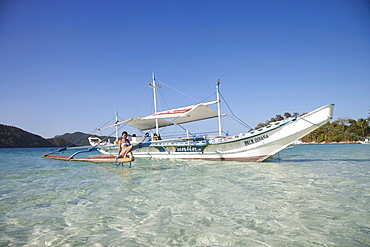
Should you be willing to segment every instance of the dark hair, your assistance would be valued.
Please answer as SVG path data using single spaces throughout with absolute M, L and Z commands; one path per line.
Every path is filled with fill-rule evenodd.
M 121 136 L 124 134 L 128 135 L 129 134 L 125 131 L 123 131 Z

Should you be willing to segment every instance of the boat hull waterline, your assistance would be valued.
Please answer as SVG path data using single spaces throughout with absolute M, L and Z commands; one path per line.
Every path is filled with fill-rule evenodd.
M 270 126 L 262 129 L 240 134 L 235 136 L 219 137 L 206 137 L 203 139 L 190 139 L 164 140 L 145 142 L 138 148 L 133 151 L 135 157 L 167 159 L 190 159 L 213 160 L 240 161 L 262 162 L 290 145 L 294 142 L 328 122 L 333 118 L 334 103 L 320 108 L 313 111 L 300 117 L 289 119 L 278 123 L 274 123 Z M 102 154 L 117 155 L 118 145 L 108 145 L 106 146 L 100 146 L 98 149 Z

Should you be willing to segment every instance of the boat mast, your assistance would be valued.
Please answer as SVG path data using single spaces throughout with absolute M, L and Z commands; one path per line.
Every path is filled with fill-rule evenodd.
M 150 88 L 151 87 L 153 88 L 154 102 L 154 114 L 156 114 L 158 112 L 157 107 L 157 98 L 156 89 L 161 87 L 159 86 L 156 85 L 155 75 L 153 71 L 152 78 L 152 84 L 150 84 Z M 156 133 L 157 135 L 159 131 L 158 128 L 159 130 L 158 123 L 158 119 L 155 119 L 156 125 Z
M 221 104 L 220 98 L 220 94 L 219 90 L 220 80 L 218 79 L 216 87 L 217 102 L 218 114 L 218 124 L 219 132 L 219 136 L 222 136 L 222 131 L 221 114 L 221 107 L 220 102 Z
M 118 111 L 116 111 L 116 123 L 115 121 L 116 125 L 116 134 L 115 132 L 116 136 L 116 140 L 117 142 L 119 138 L 118 127 L 117 123 L 119 122 L 118 117 Z

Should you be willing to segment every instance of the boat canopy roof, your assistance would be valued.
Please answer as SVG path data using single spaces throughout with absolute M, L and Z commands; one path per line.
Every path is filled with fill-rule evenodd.
M 151 115 L 139 118 L 133 118 L 117 123 L 111 127 L 122 124 L 126 124 L 139 130 L 142 131 L 156 128 L 156 119 L 158 122 L 158 127 L 160 128 L 172 125 L 179 124 L 187 123 L 195 121 L 203 120 L 211 118 L 214 118 L 218 116 L 217 112 L 209 108 L 208 105 L 217 103 L 217 101 L 211 101 L 213 102 L 202 103 L 185 107 L 159 112 L 155 113 Z

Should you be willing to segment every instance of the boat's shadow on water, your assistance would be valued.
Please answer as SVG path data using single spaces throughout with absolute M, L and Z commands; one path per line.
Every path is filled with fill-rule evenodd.
M 173 168 L 169 167 L 142 167 L 138 166 L 137 169 L 144 170 L 166 170 L 175 169 L 172 167 Z
M 159 167 L 157 166 L 153 167 L 147 166 L 142 166 L 139 164 L 132 164 L 132 166 L 115 166 L 117 167 L 110 166 L 109 169 L 114 169 L 119 171 L 120 170 L 153 170 L 165 170 L 174 169 L 174 167 L 163 166 Z

